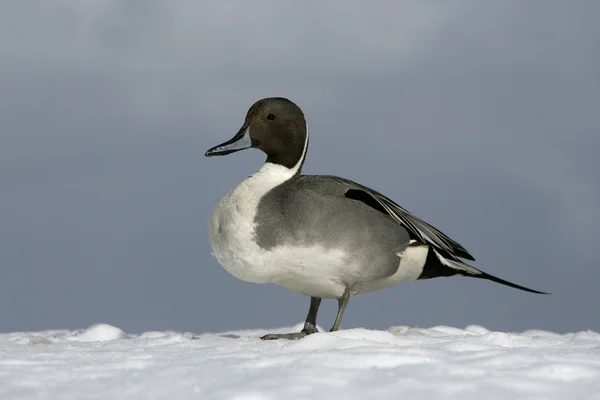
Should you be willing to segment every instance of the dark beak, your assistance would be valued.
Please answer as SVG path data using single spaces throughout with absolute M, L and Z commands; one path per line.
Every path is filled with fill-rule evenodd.
M 212 148 L 208 150 L 205 154 L 206 157 L 219 156 L 227 155 L 238 151 L 248 149 L 256 146 L 256 142 L 252 138 L 250 134 L 250 127 L 243 126 L 240 130 L 232 139 L 226 142 Z

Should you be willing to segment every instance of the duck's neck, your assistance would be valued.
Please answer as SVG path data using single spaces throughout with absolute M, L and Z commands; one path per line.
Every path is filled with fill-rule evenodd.
M 299 175 L 302 170 L 308 149 L 309 141 L 308 131 L 307 130 L 301 154 L 297 152 L 295 155 L 284 156 L 276 157 L 278 156 L 269 157 L 261 169 L 252 176 L 262 180 L 267 180 L 274 183 L 273 187 L 277 186 Z
M 259 202 L 266 193 L 299 175 L 301 172 L 308 146 L 308 134 L 306 138 L 303 151 L 301 156 L 293 167 L 289 168 L 280 164 L 267 161 L 257 172 L 251 175 L 243 181 L 231 192 L 229 196 L 234 198 L 234 201 L 242 214 L 246 215 L 252 220 Z
M 270 143 L 259 144 L 259 148 L 267 154 L 266 164 L 274 164 L 282 166 L 299 174 L 306 156 L 309 140 L 308 131 L 305 124 L 290 124 L 291 126 L 286 131 L 275 133 Z

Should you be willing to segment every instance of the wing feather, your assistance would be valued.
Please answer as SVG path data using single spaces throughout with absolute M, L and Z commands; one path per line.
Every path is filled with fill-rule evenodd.
M 436 228 L 414 215 L 384 195 L 372 189 L 352 181 L 342 178 L 334 176 L 324 176 L 328 179 L 331 179 L 343 184 L 351 190 L 358 190 L 367 194 L 383 207 L 387 213 L 396 221 L 404 226 L 420 241 L 449 253 L 453 256 L 475 261 L 474 257 L 461 245 Z

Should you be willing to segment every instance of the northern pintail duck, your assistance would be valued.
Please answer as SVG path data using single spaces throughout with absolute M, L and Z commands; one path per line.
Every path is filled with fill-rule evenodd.
M 303 111 L 290 100 L 283 98 L 265 98 L 252 105 L 239 132 L 230 140 L 207 151 L 205 156 L 220 156 L 251 148 L 261 149 L 267 156 L 264 166 L 239 184 L 220 201 L 211 215 L 208 234 L 213 254 L 227 271 L 241 280 L 256 283 L 275 283 L 312 298 L 303 331 L 295 333 L 264 335 L 262 339 L 297 339 L 316 332 L 316 317 L 322 299 L 337 299 L 339 308 L 331 332 L 339 329 L 344 311 L 351 297 L 358 294 L 376 291 L 409 281 L 458 275 L 485 279 L 533 293 L 543 293 L 517 285 L 488 274 L 460 260 L 475 260 L 462 245 L 431 225 L 415 216 L 379 192 L 344 178 L 322 175 L 300 175 L 310 143 Z

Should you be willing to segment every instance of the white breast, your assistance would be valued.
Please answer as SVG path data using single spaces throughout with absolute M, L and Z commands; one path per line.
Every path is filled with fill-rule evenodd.
M 257 246 L 254 240 L 255 229 L 254 221 L 259 201 L 268 191 L 290 178 L 290 170 L 282 166 L 267 163 L 256 173 L 243 181 L 220 201 L 214 210 L 209 223 L 209 240 L 214 255 L 222 266 L 233 275 L 240 279 L 251 282 L 262 283 L 271 281 L 272 272 L 270 266 L 263 264 L 264 250 Z

